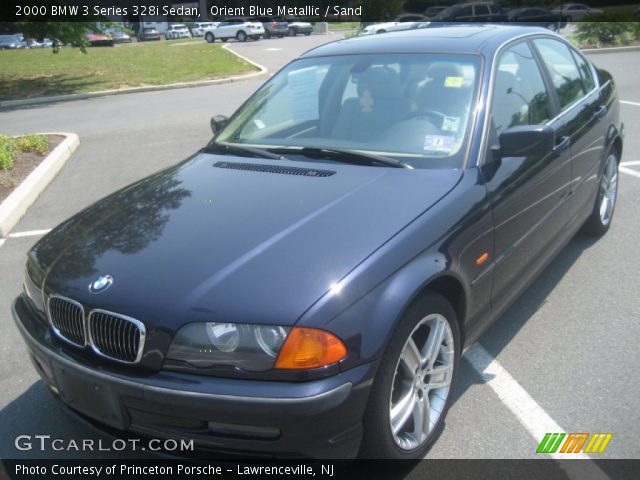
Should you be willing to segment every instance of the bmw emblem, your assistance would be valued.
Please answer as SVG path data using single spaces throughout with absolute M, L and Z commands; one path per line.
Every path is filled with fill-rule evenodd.
M 100 293 L 108 289 L 112 285 L 113 281 L 113 277 L 110 275 L 100 275 L 96 280 L 89 285 L 89 291 L 95 294 Z

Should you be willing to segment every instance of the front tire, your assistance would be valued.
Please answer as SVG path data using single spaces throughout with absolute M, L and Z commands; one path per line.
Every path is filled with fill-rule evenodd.
M 592 211 L 585 223 L 583 227 L 583 232 L 592 236 L 602 236 L 609 230 L 617 201 L 618 185 L 618 165 L 619 155 L 616 150 L 612 150 L 608 155 L 605 161 L 604 168 L 601 176 L 595 203 Z
M 293 28 L 289 28 L 288 31 L 288 36 L 296 36 L 297 33 L 295 29 Z
M 365 458 L 394 459 L 421 459 L 438 436 L 444 424 L 444 420 L 451 401 L 450 390 L 456 377 L 460 355 L 460 334 L 455 311 L 449 302 L 440 294 L 429 292 L 414 302 L 397 325 L 380 362 L 380 367 L 374 382 L 364 417 L 364 432 L 360 455 Z
M 213 34 L 209 32 L 205 36 L 205 40 L 209 43 L 213 43 L 215 42 L 215 38 Z

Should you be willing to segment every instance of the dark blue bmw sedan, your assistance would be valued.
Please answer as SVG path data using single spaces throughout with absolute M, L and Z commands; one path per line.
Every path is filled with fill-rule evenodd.
M 36 369 L 55 395 L 74 411 L 100 425 L 153 437 L 189 438 L 202 448 L 252 455 L 324 457 L 420 458 L 443 427 L 462 352 L 502 313 L 579 230 L 599 236 L 609 230 L 616 201 L 623 131 L 614 81 L 566 41 L 545 29 L 502 26 L 451 26 L 344 40 L 316 48 L 286 66 L 253 94 L 231 118 L 213 117 L 214 137 L 206 147 L 183 162 L 112 194 L 60 225 L 33 247 L 28 256 L 23 293 L 14 301 L 13 312 Z

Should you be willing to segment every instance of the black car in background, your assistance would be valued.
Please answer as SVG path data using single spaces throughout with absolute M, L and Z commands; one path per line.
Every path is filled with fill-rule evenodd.
M 527 26 L 538 26 L 550 29 L 556 31 L 566 26 L 566 22 L 561 13 L 539 8 L 521 8 L 508 11 L 508 20 L 511 22 L 521 24 Z
M 276 37 L 281 38 L 288 35 L 288 22 L 284 20 L 271 17 L 253 17 L 248 20 L 251 21 L 261 22 L 264 28 L 265 32 L 264 37 L 267 38 Z
M 437 14 L 432 19 L 433 22 L 462 22 L 460 23 L 475 22 L 487 23 L 496 22 L 505 22 L 508 18 L 507 14 L 503 8 L 495 3 L 483 2 L 473 2 L 471 3 L 462 3 L 451 6 Z

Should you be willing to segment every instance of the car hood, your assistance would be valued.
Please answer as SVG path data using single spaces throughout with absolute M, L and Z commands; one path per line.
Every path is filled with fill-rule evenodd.
M 291 162 L 223 156 L 201 153 L 177 166 L 154 175 L 101 200 L 53 230 L 36 245 L 30 255 L 45 273 L 45 291 L 69 296 L 90 306 L 110 309 L 170 328 L 189 321 L 237 321 L 250 323 L 291 324 L 346 274 L 451 190 L 461 178 L 461 170 L 411 170 L 324 163 Z M 99 294 L 90 293 L 88 287 L 99 275 L 109 275 L 115 280 L 109 289 Z M 325 178 L 320 170 L 305 174 L 294 167 L 335 171 Z M 268 171 L 273 167 L 288 167 L 278 174 Z

